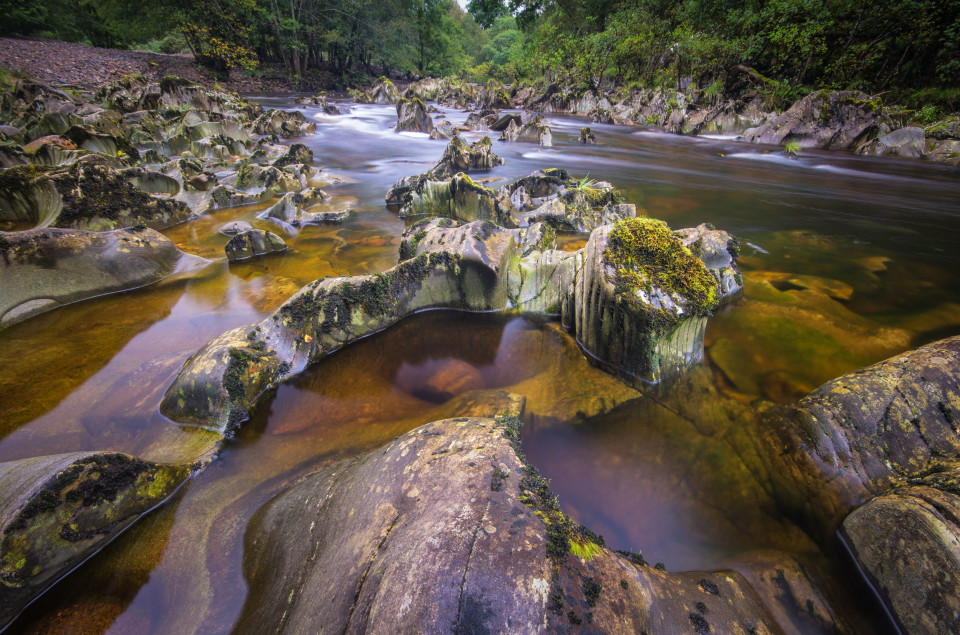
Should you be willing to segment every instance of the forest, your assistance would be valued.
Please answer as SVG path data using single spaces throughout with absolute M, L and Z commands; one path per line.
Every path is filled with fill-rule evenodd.
M 960 3 L 949 0 L 754 0 L 740 3 L 723 0 L 471 0 L 466 11 L 450 0 L 163 0 L 147 3 L 124 0 L 0 0 L 6 34 L 48 37 L 110 47 L 193 53 L 198 61 L 219 72 L 259 73 L 264 66 L 281 67 L 292 86 L 365 85 L 380 75 L 408 78 L 453 75 L 467 80 L 533 84 L 558 81 L 573 89 L 669 87 L 688 77 L 712 93 L 733 94 L 749 88 L 760 88 L 776 104 L 786 105 L 815 89 L 857 89 L 918 108 L 926 107 L 930 118 L 958 108 L 960 97 Z

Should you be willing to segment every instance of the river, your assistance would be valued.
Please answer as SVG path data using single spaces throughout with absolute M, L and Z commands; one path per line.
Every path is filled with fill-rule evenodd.
M 600 145 L 577 144 L 581 120 L 551 115 L 554 148 L 495 142 L 494 149 L 507 163 L 483 175 L 496 186 L 544 167 L 563 167 L 577 177 L 610 181 L 645 213 L 678 228 L 709 222 L 740 237 L 746 291 L 739 301 L 718 311 L 707 328 L 705 363 L 689 373 L 703 400 L 690 417 L 671 407 L 670 387 L 644 398 L 589 364 L 569 335 L 554 321 L 520 315 L 474 315 L 449 311 L 424 312 L 331 356 L 262 399 L 245 428 L 167 503 L 143 519 L 35 603 L 10 627 L 13 632 L 211 633 L 231 631 L 247 598 L 243 572 L 243 533 L 251 514 L 280 490 L 323 465 L 370 450 L 421 424 L 446 416 L 449 400 L 471 389 L 510 389 L 528 397 L 522 448 L 550 480 L 566 512 L 604 537 L 611 548 L 636 550 L 673 571 L 727 568 L 746 570 L 763 550 L 787 551 L 818 574 L 858 633 L 885 630 L 834 544 L 817 544 L 770 498 L 762 470 L 744 453 L 758 399 L 787 404 L 826 380 L 960 330 L 960 170 L 939 165 L 805 150 L 795 161 L 769 148 L 716 139 L 673 136 L 656 130 L 592 124 Z M 319 277 L 371 273 L 394 266 L 405 221 L 384 206 L 383 195 L 399 177 L 424 172 L 439 158 L 446 144 L 415 133 L 393 133 L 394 107 L 346 103 L 350 113 L 334 118 L 300 106 L 317 124 L 317 134 L 301 140 L 313 150 L 330 208 L 352 210 L 342 225 L 307 226 L 296 232 L 256 218 L 264 205 L 220 210 L 164 231 L 181 249 L 210 262 L 146 288 L 88 300 L 34 318 L 0 333 L 0 461 L 78 450 L 114 450 L 170 461 L 169 441 L 203 432 L 180 429 L 157 413 L 159 399 L 187 358 L 216 334 L 266 317 L 299 287 Z M 282 235 L 291 249 L 280 255 L 227 265 L 218 226 L 239 219 Z M 293 96 L 257 98 L 266 106 L 294 109 Z M 586 236 L 561 236 L 563 248 L 578 249 Z M 462 122 L 466 113 L 441 108 L 450 122 Z

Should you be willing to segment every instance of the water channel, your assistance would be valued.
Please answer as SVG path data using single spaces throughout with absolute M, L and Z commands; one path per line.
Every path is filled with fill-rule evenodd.
M 507 163 L 484 175 L 493 187 L 539 169 L 562 166 L 576 176 L 610 181 L 647 214 L 678 228 L 709 222 L 741 238 L 745 296 L 716 313 L 707 327 L 705 363 L 691 371 L 685 385 L 695 384 L 703 406 L 677 411 L 668 385 L 645 397 L 590 365 L 571 337 L 554 321 L 522 315 L 477 315 L 448 311 L 425 312 L 330 356 L 263 399 L 238 437 L 227 442 L 217 459 L 169 500 L 47 593 L 10 627 L 12 632 L 153 633 L 230 632 L 247 597 L 243 573 L 243 534 L 250 515 L 284 487 L 327 464 L 371 450 L 424 423 L 448 416 L 456 397 L 474 389 L 507 389 L 527 396 L 523 450 L 550 480 L 566 512 L 601 535 L 612 548 L 634 550 L 674 571 L 727 568 L 748 571 L 760 553 L 780 549 L 818 571 L 859 633 L 884 630 L 851 592 L 853 576 L 831 545 L 817 544 L 777 506 L 763 485 L 763 469 L 744 455 L 758 401 L 791 402 L 827 380 L 920 344 L 960 332 L 960 170 L 935 165 L 806 150 L 794 161 L 771 149 L 723 139 L 681 137 L 641 128 L 592 125 L 601 144 L 582 147 L 576 139 L 582 120 L 551 115 L 555 147 L 495 142 L 495 150 Z M 210 261 L 149 287 L 81 302 L 28 320 L 0 333 L 0 461 L 78 450 L 118 450 L 157 460 L 175 460 L 204 431 L 180 429 L 156 412 L 160 398 L 188 356 L 227 329 L 261 320 L 303 285 L 319 277 L 377 272 L 394 266 L 405 221 L 384 206 L 383 195 L 398 178 L 428 170 L 446 145 L 415 133 L 393 133 L 394 107 L 346 104 L 350 113 L 334 118 L 300 106 L 317 124 L 317 134 L 301 140 L 313 150 L 330 209 L 350 208 L 346 223 L 289 230 L 255 217 L 264 207 L 222 209 L 164 231 L 182 250 Z M 218 226 L 235 219 L 281 234 L 291 248 L 282 254 L 228 266 Z M 259 98 L 263 105 L 293 109 L 293 96 Z M 562 236 L 564 249 L 581 247 L 585 236 Z M 462 122 L 466 113 L 441 108 L 452 123 Z

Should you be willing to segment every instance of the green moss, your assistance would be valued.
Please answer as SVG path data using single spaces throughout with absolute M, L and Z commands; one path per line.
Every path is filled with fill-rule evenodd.
M 702 262 L 687 249 L 662 221 L 648 218 L 632 218 L 617 222 L 610 234 L 609 244 L 602 257 L 605 264 L 613 268 L 617 293 L 629 303 L 642 304 L 637 292 L 642 291 L 648 295 L 654 287 L 681 299 L 685 312 L 700 316 L 706 315 L 717 306 L 717 282 Z
M 244 378 L 249 371 L 249 367 L 252 362 L 256 361 L 256 357 L 243 349 L 231 348 L 228 353 L 229 357 L 228 365 L 223 376 L 223 384 L 231 401 L 237 404 L 242 403 L 246 390 Z

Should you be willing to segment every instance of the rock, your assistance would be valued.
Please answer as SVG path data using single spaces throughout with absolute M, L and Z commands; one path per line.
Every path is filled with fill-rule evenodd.
M 65 229 L 48 228 L 0 234 L 0 326 L 6 327 L 42 312 L 73 302 L 113 292 L 139 287 L 159 280 L 173 273 L 183 255 L 170 240 L 152 229 L 123 229 L 105 232 L 93 232 Z
M 857 153 L 879 156 L 889 155 L 922 158 L 926 152 L 926 138 L 924 130 L 918 127 L 904 127 L 881 135 L 876 138 L 857 147 Z
M 502 141 L 517 141 L 536 142 L 545 147 L 552 146 L 552 133 L 550 127 L 538 120 L 518 126 L 513 120 L 504 130 L 499 140 Z
M 851 551 L 902 627 L 909 633 L 947 633 L 960 631 L 960 496 L 960 468 L 955 462 L 948 471 L 911 481 L 918 484 L 873 499 L 855 510 L 843 521 L 842 532 Z
M 582 144 L 596 144 L 597 140 L 595 135 L 589 127 L 581 128 L 579 135 L 579 142 Z
M 224 430 L 268 387 L 318 359 L 358 339 L 381 330 L 415 312 L 435 307 L 488 311 L 506 308 L 508 300 L 507 281 L 510 265 L 518 255 L 512 233 L 499 231 L 488 223 L 474 223 L 461 233 L 457 241 L 404 261 L 381 274 L 320 279 L 304 287 L 260 324 L 230 331 L 213 340 L 189 360 L 162 400 L 161 411 L 175 421 Z
M 258 229 L 250 229 L 238 233 L 232 237 L 225 247 L 225 251 L 229 261 L 233 262 L 267 254 L 285 251 L 287 246 L 283 239 L 273 233 Z
M 803 147 L 812 147 L 830 149 L 846 149 L 854 147 L 854 143 L 878 124 L 880 103 L 876 100 L 871 100 L 867 95 L 853 91 L 825 91 L 821 90 L 806 96 L 781 115 L 758 127 L 744 132 L 744 139 L 751 142 L 781 145 L 792 141 Z
M 76 452 L 0 463 L 0 489 L 4 494 L 0 515 L 2 538 L 0 542 L 0 576 L 4 583 L 0 587 L 0 628 L 5 627 L 28 603 L 115 537 L 139 517 L 166 499 L 189 475 L 190 469 L 184 466 L 158 465 L 124 454 L 88 452 Z
M 13 143 L 0 143 L 0 169 L 26 165 L 30 164 L 31 160 L 20 146 Z
M 294 164 L 303 164 L 308 165 L 312 163 L 314 156 L 313 152 L 302 143 L 293 143 L 287 150 L 286 154 L 276 160 L 271 164 L 275 167 L 280 168 Z
M 401 98 L 399 92 L 394 84 L 387 78 L 381 77 L 378 83 L 368 91 L 353 91 L 354 100 L 358 103 L 383 104 L 396 104 L 400 102 Z
M 736 267 L 740 252 L 740 241 L 723 230 L 717 230 L 706 224 L 702 224 L 695 228 L 682 229 L 675 232 L 684 246 L 688 248 L 692 254 L 701 260 L 718 283 L 718 302 L 724 303 L 740 295 L 743 289 L 743 278 Z
M 440 160 L 424 175 L 433 179 L 449 178 L 459 172 L 468 172 L 482 170 L 489 170 L 504 163 L 503 159 L 494 153 L 492 143 L 489 138 L 485 136 L 468 146 L 459 136 L 455 136 L 446 147 Z
M 421 100 L 415 98 L 412 101 L 403 99 L 397 103 L 397 108 L 398 122 L 395 128 L 395 132 L 410 131 L 430 134 L 434 128 L 434 124 Z
M 350 210 L 314 212 L 309 212 L 302 209 L 318 202 L 327 197 L 326 193 L 318 188 L 308 188 L 300 192 L 286 194 L 280 201 L 266 211 L 261 217 L 281 221 L 295 227 L 303 224 L 325 222 L 338 222 L 346 219 Z
M 503 226 L 511 226 L 509 201 L 490 188 L 476 183 L 467 174 L 459 173 L 445 181 L 432 180 L 428 178 L 420 179 L 415 190 L 408 193 L 399 213 L 400 218 L 418 215 L 439 216 L 467 221 L 488 220 Z
M 315 133 L 316 124 L 308 122 L 302 113 L 298 111 L 284 111 L 276 109 L 270 109 L 261 115 L 253 122 L 252 129 L 255 134 L 263 134 L 267 135 L 274 134 L 280 137 L 296 137 Z
M 132 185 L 129 178 L 122 172 L 104 165 L 94 154 L 71 165 L 52 168 L 36 166 L 13 167 L 0 171 L 0 220 L 12 220 L 40 227 L 54 227 L 104 230 L 131 226 L 141 223 L 157 228 L 163 228 L 185 220 L 190 216 L 190 209 L 180 201 L 154 197 Z
M 434 140 L 447 140 L 452 138 L 457 134 L 456 130 L 449 121 L 442 121 L 434 127 L 430 134 L 430 138 Z
M 929 160 L 940 162 L 955 166 L 960 165 L 960 140 L 946 139 L 948 140 L 935 140 L 930 142 L 930 146 L 924 157 Z
M 465 121 L 465 125 L 477 130 L 491 130 L 492 125 L 500 119 L 498 110 L 485 109 L 478 112 L 469 113 Z
M 644 218 L 634 218 L 594 230 L 583 252 L 581 269 L 578 273 L 572 300 L 564 306 L 563 323 L 572 327 L 584 349 L 629 381 L 655 382 L 675 374 L 677 370 L 702 359 L 705 319 L 718 304 L 719 292 L 717 283 L 702 261 L 692 255 L 662 221 Z
M 522 126 L 523 122 L 520 115 L 515 113 L 509 113 L 500 117 L 493 122 L 489 124 L 489 129 L 494 131 L 501 132 L 505 131 L 511 123 L 518 127 Z
M 518 456 L 514 439 L 518 438 L 519 421 L 464 418 L 434 422 L 402 436 L 384 448 L 350 462 L 341 463 L 317 473 L 277 496 L 254 515 L 248 527 L 245 566 L 250 592 L 238 623 L 240 632 L 313 630 L 318 623 L 338 632 L 452 631 L 459 632 L 565 632 L 580 623 L 594 632 L 777 632 L 777 627 L 747 582 L 735 572 L 671 574 L 655 569 L 634 554 L 618 555 L 603 546 L 603 539 L 565 517 L 541 475 Z
M 926 470 L 934 461 L 951 459 L 960 456 L 960 438 L 956 431 L 960 410 L 960 336 L 955 336 L 908 352 L 826 383 L 799 401 L 790 416 L 796 423 L 815 454 L 824 478 L 847 499 L 862 501 L 874 493 L 881 493 L 900 479 Z
M 238 173 L 236 180 L 236 188 L 242 190 L 256 190 L 259 195 L 264 198 L 276 196 L 289 192 L 298 192 L 306 186 L 306 178 L 302 175 L 286 169 L 282 170 L 272 166 L 262 166 L 250 163 L 243 166 Z
M 247 221 L 231 221 L 221 226 L 219 230 L 220 233 L 225 235 L 232 236 L 251 229 L 253 228 Z

